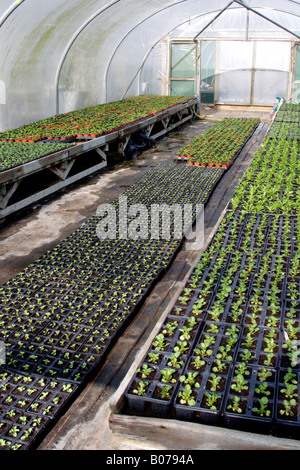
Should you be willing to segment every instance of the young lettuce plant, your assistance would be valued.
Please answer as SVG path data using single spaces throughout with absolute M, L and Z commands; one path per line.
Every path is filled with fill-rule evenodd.
M 219 399 L 223 397 L 214 391 L 213 392 L 213 393 L 206 392 L 205 394 L 206 402 L 207 406 L 212 410 L 217 410 L 217 408 L 216 404 Z
M 178 392 L 179 402 L 181 404 L 191 406 L 195 406 L 196 402 L 193 396 L 193 390 L 190 384 L 186 384 L 184 388 Z
M 150 384 L 146 381 L 141 381 L 140 383 L 139 381 L 137 388 L 133 389 L 133 394 L 135 394 L 141 396 L 145 396 L 147 392 L 147 386 Z
M 137 373 L 140 374 L 141 378 L 145 379 L 146 378 L 152 373 L 154 369 L 150 367 L 146 364 L 143 364 L 142 367 L 141 367 L 137 369 Z

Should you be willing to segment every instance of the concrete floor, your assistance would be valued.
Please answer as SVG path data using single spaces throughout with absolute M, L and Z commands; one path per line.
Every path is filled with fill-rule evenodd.
M 147 436 L 132 436 L 132 433 L 118 432 L 110 422 L 121 406 L 124 390 L 168 312 L 175 298 L 179 295 L 187 276 L 201 254 L 201 250 L 196 252 L 187 251 L 183 248 L 178 254 L 169 271 L 156 286 L 137 316 L 118 341 L 110 353 L 105 363 L 66 412 L 40 444 L 39 450 L 99 450 L 178 449 L 178 441 L 147 439 Z M 213 125 L 213 120 L 222 117 L 222 111 L 210 112 L 209 119 L 196 120 L 163 138 L 155 148 L 146 151 L 135 160 L 123 163 L 90 177 L 31 208 L 3 222 L 0 228 L 0 284 L 11 278 L 49 249 L 57 244 L 94 214 L 99 204 L 110 201 L 123 192 L 126 186 L 131 184 L 141 177 L 148 169 L 162 161 L 172 161 L 176 150 L 197 135 Z M 235 187 L 252 160 L 253 154 L 262 141 L 270 123 L 268 112 L 261 115 L 262 123 L 260 129 L 256 132 L 230 170 L 226 172 L 210 200 L 205 211 L 205 237 L 208 242 L 234 191 Z M 197 448 L 211 448 L 211 444 L 205 439 Z M 229 114 L 235 116 L 234 111 Z

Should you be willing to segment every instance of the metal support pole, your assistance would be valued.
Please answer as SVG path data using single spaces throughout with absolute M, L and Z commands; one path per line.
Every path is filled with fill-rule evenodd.
M 228 5 L 221 10 L 220 11 L 211 21 L 209 21 L 207 25 L 198 32 L 197 35 L 194 36 L 193 40 L 196 41 L 197 37 L 201 35 L 212 23 L 228 9 L 235 1 L 236 0 L 232 0 Z

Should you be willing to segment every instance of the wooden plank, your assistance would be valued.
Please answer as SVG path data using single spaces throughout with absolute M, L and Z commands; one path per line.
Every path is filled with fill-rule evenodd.
M 160 445 L 163 448 L 169 450 L 300 450 L 300 442 L 295 440 L 275 437 L 223 428 L 215 426 L 211 426 L 195 423 L 179 421 L 174 419 L 147 418 L 135 416 L 122 415 L 111 413 L 109 421 L 110 429 L 115 435 L 124 439 L 138 442 L 140 447 L 143 441 L 148 447 L 156 447 Z
M 260 112 L 270 112 L 270 114 L 272 110 L 272 106 L 264 106 L 254 105 L 250 106 L 244 105 L 230 105 L 218 103 L 216 105 L 216 109 L 224 111 L 242 111 L 259 113 Z

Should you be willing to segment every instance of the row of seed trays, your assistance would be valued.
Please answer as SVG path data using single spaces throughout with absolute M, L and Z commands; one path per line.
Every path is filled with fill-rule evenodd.
M 127 125 L 158 113 L 188 100 L 188 97 L 146 95 L 142 95 L 117 101 L 88 107 L 78 110 L 49 117 L 39 121 L 22 126 L 18 128 L 6 131 L 0 133 L 0 141 L 19 142 L 28 142 L 33 143 L 41 141 L 52 140 L 72 141 L 83 140 L 87 138 L 95 138 L 121 128 Z
M 294 215 L 299 214 L 300 200 L 300 191 L 299 187 L 300 181 L 300 146 L 298 140 L 284 139 L 274 139 L 270 136 L 271 130 L 257 153 L 251 165 L 237 189 L 231 203 L 233 209 L 239 208 L 244 211 L 251 212 L 272 213 Z
M 300 438 L 300 389 L 299 374 L 300 352 L 298 348 L 300 340 L 300 271 L 299 156 L 300 146 L 298 141 L 273 139 L 268 136 L 255 154 L 253 162 L 238 186 L 229 208 L 220 224 L 212 241 L 192 271 L 180 295 L 177 299 L 127 387 L 126 393 L 127 407 L 125 411 L 150 416 L 161 416 L 255 432 L 295 438 Z
M 176 217 L 171 218 L 170 233 L 165 236 L 161 222 L 159 237 L 152 237 L 147 214 L 130 214 L 130 207 L 136 203 L 149 209 L 152 204 L 177 204 L 183 207 L 187 202 L 193 207 L 197 204 L 206 204 L 211 192 L 223 173 L 222 169 L 203 168 L 201 172 L 191 167 L 180 167 L 172 163 L 156 165 L 122 195 L 128 206 L 128 214 L 119 199 L 113 200 L 110 206 L 112 213 L 108 215 L 107 210 L 98 212 L 64 240 L 0 287 L 0 344 L 5 346 L 5 363 L 0 366 L 0 449 L 28 449 L 36 446 L 42 434 L 46 432 L 60 414 L 64 406 L 68 406 L 80 391 L 87 380 L 104 361 L 109 351 L 153 287 L 169 266 L 181 245 L 184 234 L 175 237 Z M 127 214 L 129 226 L 138 225 L 136 238 L 125 237 L 119 225 Z M 113 237 L 98 235 L 103 223 L 117 227 Z M 25 387 L 28 381 L 30 391 Z M 59 398 L 54 394 L 56 388 Z
M 227 118 L 214 125 L 211 129 L 196 137 L 189 143 L 177 151 L 174 157 L 177 161 L 183 160 L 187 161 L 189 165 L 202 166 L 219 167 L 228 168 L 240 152 L 247 141 L 252 135 L 259 123 L 259 119 L 255 118 L 250 119 L 246 118 Z

